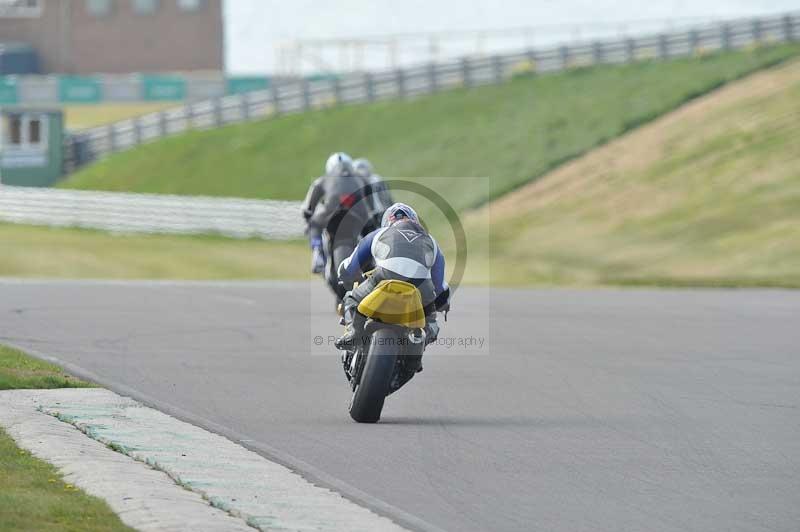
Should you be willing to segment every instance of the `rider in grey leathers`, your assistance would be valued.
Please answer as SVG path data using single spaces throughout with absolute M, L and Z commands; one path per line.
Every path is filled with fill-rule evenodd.
M 368 198 L 367 203 L 374 226 L 372 230 L 381 226 L 382 216 L 387 209 L 394 204 L 391 192 L 381 176 L 374 172 L 374 168 L 370 161 L 365 158 L 359 158 L 354 161 L 355 174 L 362 178 L 368 188 Z
M 366 192 L 363 180 L 355 174 L 351 158 L 342 152 L 331 155 L 326 164 L 326 172 L 311 185 L 303 205 L 303 215 L 307 222 L 307 231 L 312 251 L 312 271 L 319 274 L 324 270 L 326 281 L 340 300 L 344 295 L 344 289 L 339 285 L 336 273 L 341 262 L 350 255 L 357 245 L 359 237 L 370 224 L 370 215 L 366 200 Z

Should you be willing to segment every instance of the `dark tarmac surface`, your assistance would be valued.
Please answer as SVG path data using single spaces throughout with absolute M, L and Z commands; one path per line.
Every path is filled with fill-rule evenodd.
M 349 394 L 337 353 L 326 343 L 340 331 L 321 283 L 137 283 L 0 281 L 0 341 L 50 356 L 118 391 L 231 437 L 411 527 L 457 531 L 513 530 L 574 531 L 800 531 L 800 291 L 492 290 L 489 308 L 485 290 L 464 288 L 456 296 L 449 322 L 443 325 L 444 344 L 432 348 L 425 357 L 425 371 L 387 401 L 382 422 L 373 426 L 354 424 L 346 413 Z

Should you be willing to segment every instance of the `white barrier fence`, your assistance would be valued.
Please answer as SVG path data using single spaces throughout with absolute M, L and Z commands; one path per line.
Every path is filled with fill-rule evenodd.
M 0 222 L 58 227 L 72 227 L 96 229 L 122 233 L 203 234 L 215 234 L 236 238 L 290 239 L 302 237 L 304 227 L 300 211 L 300 202 L 227 198 L 96 192 L 0 186 Z
M 773 44 L 800 40 L 800 12 L 778 16 L 740 20 L 655 35 L 567 45 L 543 50 L 532 49 L 521 52 L 475 58 L 466 57 L 459 60 L 379 73 L 352 74 L 342 78 L 312 81 L 306 79 L 276 84 L 268 90 L 218 98 L 86 130 L 68 140 L 67 147 L 68 170 L 106 155 L 189 130 L 213 128 L 254 119 L 329 107 L 391 99 L 402 99 L 462 87 L 503 83 L 516 73 L 528 72 L 547 73 L 600 64 L 624 64 L 649 60 L 664 60 L 723 50 L 733 50 L 761 44 Z

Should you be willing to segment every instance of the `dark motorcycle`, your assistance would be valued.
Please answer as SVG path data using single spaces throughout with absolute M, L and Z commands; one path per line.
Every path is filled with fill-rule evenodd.
M 425 314 L 420 293 L 414 285 L 400 280 L 384 280 L 359 304 L 358 311 L 367 318 L 360 341 L 343 356 L 344 370 L 349 380 L 353 393 L 349 408 L 350 415 L 356 421 L 362 423 L 374 423 L 379 421 L 386 397 L 395 392 L 411 380 L 418 370 L 430 332 L 426 330 Z

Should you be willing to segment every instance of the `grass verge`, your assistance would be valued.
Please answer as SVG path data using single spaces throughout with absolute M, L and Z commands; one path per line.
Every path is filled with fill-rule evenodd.
M 541 180 L 503 198 L 471 216 L 491 215 L 492 257 L 510 267 L 494 269 L 492 283 L 654 286 L 800 287 L 800 63 L 794 61 L 730 85 L 558 169 Z M 486 223 L 485 218 L 471 223 Z
M 141 103 L 119 104 L 95 104 L 71 105 L 63 107 L 66 128 L 73 130 L 84 129 L 103 125 L 140 116 L 179 105 L 171 101 L 171 103 Z
M 0 224 L 0 276 L 12 277 L 89 278 L 122 279 L 195 279 L 200 280 L 243 279 L 310 279 L 308 244 L 301 242 L 285 242 L 254 240 L 238 240 L 208 236 L 117 235 L 96 231 L 76 229 L 58 229 L 6 224 Z
M 0 530 L 7 532 L 35 531 L 40 532 L 77 532 L 130 531 L 102 500 L 88 495 L 65 482 L 54 467 L 34 457 L 29 453 L 18 448 L 10 437 L 0 428 L 0 523 Z
M 65 482 L 55 467 L 18 448 L 12 439 L 0 427 L 0 530 L 7 532 L 35 531 L 40 532 L 73 532 L 130 531 L 102 500 L 88 495 Z M 90 384 L 66 375 L 56 366 L 31 358 L 17 350 L 0 346 L 0 390 L 76 387 L 90 387 Z
M 58 366 L 32 358 L 20 351 L 0 345 L 0 390 L 27 389 L 85 388 L 93 385 L 64 373 Z

